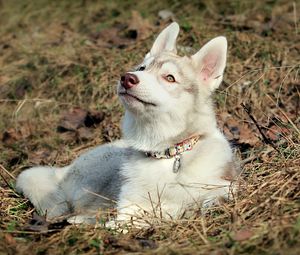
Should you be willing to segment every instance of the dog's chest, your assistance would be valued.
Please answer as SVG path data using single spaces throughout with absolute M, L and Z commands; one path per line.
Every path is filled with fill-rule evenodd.
M 140 184 L 147 187 L 160 186 L 167 185 L 165 184 L 173 183 L 177 181 L 179 176 L 178 173 L 174 173 L 173 169 L 175 158 L 165 159 L 157 159 L 152 157 L 148 157 L 141 153 L 137 153 L 129 157 L 127 161 L 122 168 L 122 173 L 126 180 L 132 183 L 136 184 Z
M 199 197 L 199 189 L 190 188 L 186 185 L 196 178 L 194 171 L 190 172 L 191 169 L 187 166 L 187 162 L 183 158 L 182 165 L 177 173 L 174 173 L 173 168 L 175 158 L 165 159 L 157 159 L 143 155 L 137 153 L 137 154 L 131 156 L 121 169 L 121 172 L 125 181 L 121 192 L 120 201 L 121 199 L 120 207 L 128 206 L 128 204 L 138 204 L 141 208 L 148 209 L 155 204 L 163 205 L 163 209 L 169 213 L 176 214 L 178 213 L 184 204 L 188 204 L 193 201 L 190 199 Z M 124 198 L 126 202 L 124 204 Z

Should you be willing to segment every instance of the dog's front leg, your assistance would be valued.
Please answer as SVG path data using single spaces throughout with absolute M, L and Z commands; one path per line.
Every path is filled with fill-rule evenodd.
M 119 230 L 123 232 L 124 234 L 124 230 L 128 230 L 130 228 L 140 228 L 149 227 L 149 225 L 146 221 L 144 216 L 143 211 L 139 206 L 133 205 L 128 206 L 128 205 L 124 207 L 118 209 L 118 214 L 116 218 L 107 222 L 105 226 L 109 228 Z

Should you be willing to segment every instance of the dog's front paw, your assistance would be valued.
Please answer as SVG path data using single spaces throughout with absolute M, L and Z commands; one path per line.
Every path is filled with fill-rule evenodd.
M 133 220 L 127 221 L 115 219 L 116 220 L 111 220 L 105 223 L 105 227 L 109 229 L 111 229 L 124 234 L 128 233 L 130 229 L 134 228 L 136 229 L 149 228 L 150 226 L 150 225 L 143 221 L 139 220 Z
M 96 224 L 96 220 L 95 215 L 74 215 L 76 216 L 72 216 L 67 219 L 68 223 L 77 225 L 80 224 L 89 224 L 93 225 Z
M 131 228 L 131 226 L 127 224 L 123 221 L 111 220 L 105 223 L 105 228 L 113 230 L 117 232 L 125 234 L 129 232 L 129 228 Z

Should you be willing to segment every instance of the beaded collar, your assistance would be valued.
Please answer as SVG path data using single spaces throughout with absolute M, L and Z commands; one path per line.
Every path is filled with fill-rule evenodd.
M 178 172 L 181 165 L 181 155 L 183 152 L 192 150 L 194 145 L 198 142 L 201 136 L 202 135 L 198 135 L 189 138 L 173 146 L 168 148 L 164 151 L 158 152 L 160 151 L 150 152 L 145 152 L 146 156 L 148 157 L 152 157 L 158 159 L 166 159 L 173 158 L 174 156 L 175 160 L 173 166 L 173 172 L 176 173 Z

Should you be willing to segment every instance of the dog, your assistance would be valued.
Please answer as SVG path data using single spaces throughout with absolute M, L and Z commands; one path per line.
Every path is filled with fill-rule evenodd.
M 97 209 L 117 208 L 116 222 L 129 222 L 143 214 L 161 217 L 165 219 L 179 219 L 191 208 L 202 208 L 211 206 L 221 197 L 227 198 L 230 193 L 232 181 L 238 173 L 231 146 L 217 126 L 211 95 L 221 84 L 226 63 L 227 41 L 225 37 L 217 37 L 208 42 L 194 55 L 181 57 L 177 55 L 176 42 L 180 26 L 174 21 L 158 35 L 150 51 L 146 55 L 142 63 L 133 70 L 123 75 L 118 83 L 117 92 L 121 102 L 126 107 L 122 125 L 123 139 L 94 148 L 80 156 L 70 165 L 62 168 L 52 167 L 34 167 L 24 171 L 18 176 L 16 186 L 17 191 L 24 194 L 41 214 L 45 214 L 49 220 L 66 215 L 72 215 L 69 220 L 75 223 L 89 223 L 95 220 Z

